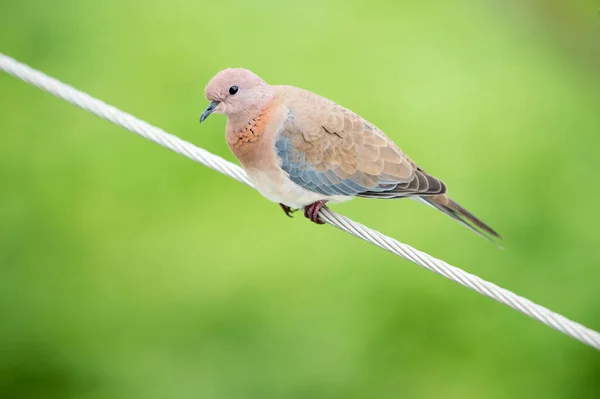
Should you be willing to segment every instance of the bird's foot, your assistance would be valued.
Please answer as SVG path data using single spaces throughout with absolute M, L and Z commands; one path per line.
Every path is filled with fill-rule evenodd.
M 322 224 L 326 223 L 322 221 L 318 216 L 320 209 L 326 204 L 327 200 L 321 200 L 306 206 L 304 209 L 304 216 L 306 217 L 313 222 L 317 224 Z
M 293 213 L 297 210 L 294 210 L 287 206 L 281 203 L 279 203 L 280 206 L 285 213 L 288 217 L 293 218 L 292 213 Z

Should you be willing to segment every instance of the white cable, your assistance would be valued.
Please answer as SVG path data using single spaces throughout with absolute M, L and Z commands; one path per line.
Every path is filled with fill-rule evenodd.
M 321 208 L 320 215 L 322 219 L 337 228 L 411 261 L 418 265 L 434 272 L 523 313 L 561 332 L 595 348 L 600 350 L 600 333 L 586 327 L 529 300 L 471 274 L 358 223 L 353 221 L 326 208 Z M 194 160 L 252 187 L 247 175 L 240 167 L 174 136 L 137 118 L 84 93 L 11 58 L 0 53 L 0 69 L 16 77 L 109 121 Z

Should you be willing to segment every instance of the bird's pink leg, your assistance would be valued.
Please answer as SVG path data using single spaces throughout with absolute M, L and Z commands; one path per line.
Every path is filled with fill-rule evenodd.
M 288 217 L 293 218 L 292 213 L 296 211 L 294 210 L 293 210 L 289 207 L 281 203 L 279 203 L 280 206 Z
M 321 208 L 326 204 L 327 200 L 320 200 L 305 207 L 304 210 L 304 214 L 308 219 L 317 224 L 323 224 L 326 223 L 319 219 L 318 215 Z

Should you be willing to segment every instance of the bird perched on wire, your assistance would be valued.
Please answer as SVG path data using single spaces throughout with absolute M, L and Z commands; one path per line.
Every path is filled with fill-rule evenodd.
M 205 96 L 210 103 L 199 118 L 201 123 L 214 112 L 227 116 L 226 139 L 228 146 L 240 162 L 255 187 L 264 197 L 279 204 L 288 217 L 296 209 L 304 209 L 304 215 L 313 222 L 320 224 L 319 211 L 327 202 L 336 203 L 359 197 L 379 199 L 413 198 L 432 206 L 487 238 L 501 238 L 496 232 L 446 195 L 446 185 L 439 179 L 427 173 L 412 160 L 389 138 L 373 124 L 353 112 L 322 96 L 293 86 L 271 85 L 249 70 L 241 68 L 228 68 L 217 73 L 205 87 Z

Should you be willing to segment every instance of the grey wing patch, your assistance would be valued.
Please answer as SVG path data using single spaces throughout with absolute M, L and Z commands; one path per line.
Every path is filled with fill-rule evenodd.
M 370 188 L 361 185 L 349 179 L 343 179 L 336 174 L 333 170 L 319 171 L 310 163 L 306 161 L 304 152 L 299 151 L 292 145 L 291 138 L 287 136 L 281 135 L 277 138 L 275 145 L 276 154 L 281 160 L 281 167 L 289 176 L 292 181 L 305 189 L 328 196 L 338 195 L 347 196 L 355 196 L 359 193 L 369 191 Z

